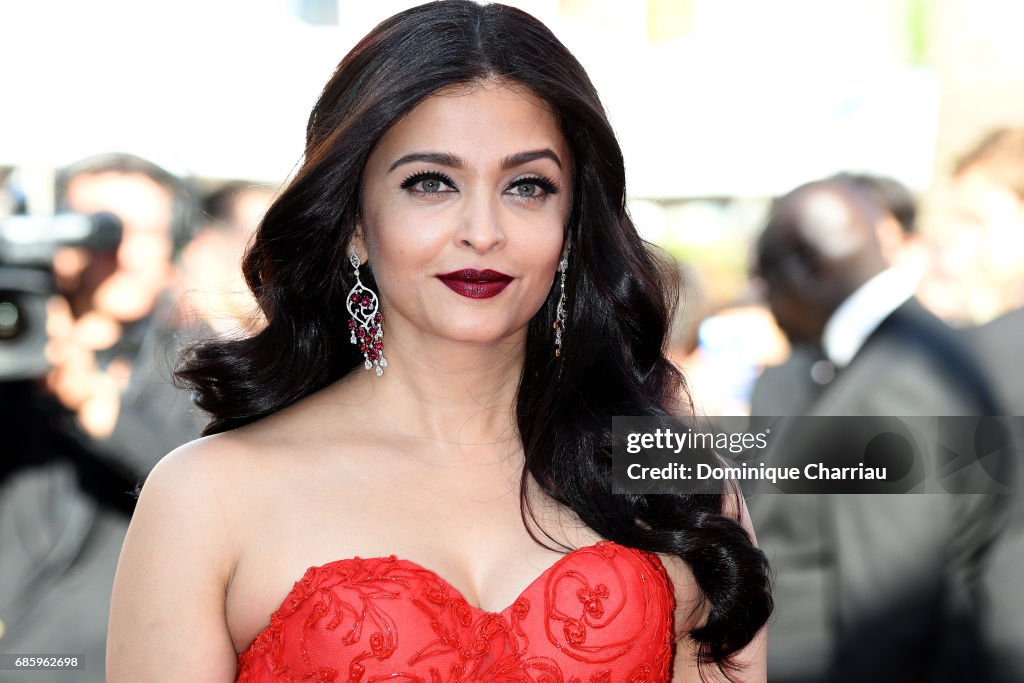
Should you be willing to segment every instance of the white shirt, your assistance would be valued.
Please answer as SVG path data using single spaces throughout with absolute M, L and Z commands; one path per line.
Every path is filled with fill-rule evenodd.
M 920 277 L 915 269 L 900 266 L 887 269 L 871 278 L 851 294 L 834 312 L 825 325 L 822 337 L 823 350 L 830 361 L 837 367 L 844 367 L 849 363 L 884 319 L 914 295 Z

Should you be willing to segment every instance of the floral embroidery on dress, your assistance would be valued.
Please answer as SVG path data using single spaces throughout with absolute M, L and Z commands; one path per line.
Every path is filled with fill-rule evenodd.
M 269 624 L 238 657 L 237 683 L 295 682 L 312 683 L 464 683 L 482 681 L 497 683 L 650 683 L 668 681 L 673 653 L 672 615 L 675 602 L 670 582 L 658 556 L 604 541 L 570 552 L 543 573 L 510 605 L 499 612 L 488 612 L 469 604 L 457 589 L 435 573 L 411 561 L 394 557 L 347 559 L 309 568 L 270 617 Z

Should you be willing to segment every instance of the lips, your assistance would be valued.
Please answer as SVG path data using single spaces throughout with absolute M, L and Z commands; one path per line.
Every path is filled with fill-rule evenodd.
M 513 277 L 497 271 L 491 270 L 462 269 L 437 276 L 445 285 L 457 293 L 468 298 L 481 299 L 489 298 L 497 295 L 513 281 Z

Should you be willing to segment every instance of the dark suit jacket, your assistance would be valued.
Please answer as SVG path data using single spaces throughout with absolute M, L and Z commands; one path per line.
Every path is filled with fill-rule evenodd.
M 86 439 L 75 430 L 72 416 L 31 382 L 0 384 L 0 426 L 5 437 L 0 469 L 0 619 L 3 623 L 0 654 L 60 654 L 84 656 L 84 669 L 72 671 L 0 671 L 0 683 L 18 683 L 37 680 L 49 683 L 102 683 L 105 679 L 105 648 L 110 599 L 116 564 L 132 510 L 134 478 L 88 447 Z
M 989 372 L 993 383 L 1009 413 L 1015 415 L 1024 415 L 1024 365 L 1021 361 L 1024 356 L 1024 307 L 1008 313 L 986 324 L 969 331 L 969 338 L 980 360 Z
M 1005 534 L 1000 538 L 993 551 L 990 565 L 984 579 L 987 593 L 993 597 L 983 623 L 986 640 L 993 649 L 1001 681 L 1024 681 L 1024 494 L 1014 497 Z M 981 361 L 988 371 L 1008 413 L 1017 416 L 1024 416 L 1024 364 L 1020 361 L 1024 353 L 1024 309 L 1017 309 L 987 324 L 967 331 Z
M 769 671 L 772 681 L 930 681 L 985 680 L 977 666 L 985 667 L 975 624 L 978 564 L 1001 523 L 1000 513 L 982 495 L 862 495 L 764 494 L 751 500 L 750 509 L 759 540 L 777 571 L 775 587 L 776 613 L 769 627 Z M 998 414 L 997 402 L 977 363 L 956 333 L 911 299 L 887 317 L 868 339 L 849 365 L 818 393 L 807 414 L 912 416 Z
M 812 368 L 816 362 L 825 360 L 819 348 L 806 345 L 794 345 L 788 358 L 780 364 L 766 367 L 756 381 L 753 388 L 750 401 L 750 414 L 755 415 L 800 415 L 805 413 L 821 391 L 822 385 L 812 380 Z
M 129 327 L 130 338 L 119 341 L 119 350 L 132 361 L 131 378 L 122 396 L 119 414 L 112 434 L 96 443 L 96 448 L 116 459 L 118 465 L 131 469 L 139 480 L 143 480 L 162 457 L 177 447 L 200 436 L 209 416 L 194 406 L 188 393 L 175 387 L 172 381 L 172 374 L 180 352 L 192 342 L 213 334 L 206 325 L 185 329 L 175 327 L 171 322 L 177 301 L 169 291 L 164 294 L 151 315 Z
M 99 444 L 101 448 L 117 457 L 120 462 L 134 470 L 139 478 L 144 478 L 162 457 L 179 446 L 200 436 L 209 416 L 194 406 L 188 393 L 174 386 L 171 377 L 176 355 L 181 349 L 184 332 L 154 328 L 151 340 L 142 348 L 137 364 L 133 369 L 129 383 L 121 398 L 121 408 L 113 433 Z

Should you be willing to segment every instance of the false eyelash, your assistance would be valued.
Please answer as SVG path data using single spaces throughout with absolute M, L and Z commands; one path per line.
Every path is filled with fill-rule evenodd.
M 554 181 L 548 178 L 541 176 L 530 176 L 519 178 L 509 184 L 508 189 L 525 184 L 535 184 L 545 191 L 545 193 L 553 195 L 560 192 L 560 186 Z
M 430 179 L 436 179 L 441 181 L 452 188 L 456 188 L 454 181 L 446 174 L 435 171 L 421 171 L 413 174 L 406 178 L 400 185 L 400 189 L 409 189 L 417 183 L 423 180 Z

